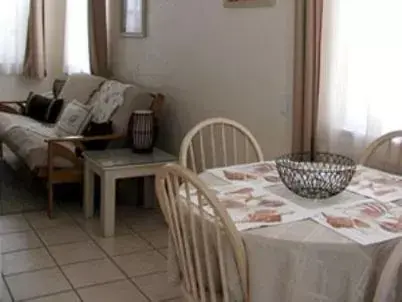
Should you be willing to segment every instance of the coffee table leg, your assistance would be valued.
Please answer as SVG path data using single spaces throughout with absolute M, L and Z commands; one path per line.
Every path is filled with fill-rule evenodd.
M 94 174 L 92 170 L 90 168 L 88 163 L 84 163 L 84 213 L 86 218 L 90 218 L 93 217 L 94 211 Z
M 115 225 L 115 179 L 106 173 L 101 176 L 101 223 L 104 237 L 109 237 L 114 235 Z

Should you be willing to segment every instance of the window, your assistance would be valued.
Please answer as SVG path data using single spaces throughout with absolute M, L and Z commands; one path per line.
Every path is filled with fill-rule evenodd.
M 322 52 L 319 127 L 317 132 L 322 133 L 321 138 L 331 142 L 335 149 L 339 149 L 342 141 L 355 144 L 359 141 L 360 146 L 364 146 L 373 139 L 387 132 L 402 128 L 402 20 L 401 16 L 402 8 L 402 0 L 349 0 L 341 1 L 325 0 Z
M 142 31 L 142 22 L 141 18 L 142 6 L 142 1 L 126 1 L 126 15 L 125 19 L 126 23 L 125 26 L 125 30 L 128 32 L 138 32 Z
M 88 28 L 88 0 L 67 0 L 66 17 L 65 49 L 64 62 L 64 71 L 69 74 L 74 73 L 90 73 L 89 37 Z
M 30 4 L 30 0 L 0 0 L 0 73 L 5 74 L 19 74 L 22 72 L 26 48 L 27 35 L 29 12 Z

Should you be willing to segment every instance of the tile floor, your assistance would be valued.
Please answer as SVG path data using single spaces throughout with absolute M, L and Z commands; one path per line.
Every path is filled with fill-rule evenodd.
M 116 236 L 111 238 L 103 238 L 100 234 L 98 219 L 85 220 L 80 207 L 58 209 L 53 220 L 49 220 L 44 212 L 36 212 L 17 215 L 0 217 L 0 237 L 2 238 L 3 274 L 1 279 L 3 291 L 3 302 L 15 301 L 50 302 L 74 302 L 78 301 L 91 302 L 129 302 L 164 301 L 176 302 L 183 301 L 179 288 L 169 284 L 166 269 L 167 228 L 160 213 L 155 210 L 143 210 L 130 207 L 118 207 L 116 232 Z

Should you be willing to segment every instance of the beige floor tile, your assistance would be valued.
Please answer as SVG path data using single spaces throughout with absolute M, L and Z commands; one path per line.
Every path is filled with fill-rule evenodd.
M 37 248 L 42 246 L 41 242 L 37 236 L 32 230 L 27 232 L 15 233 L 3 235 L 0 235 L 0 237 L 2 240 L 2 252 L 5 253 L 28 249 Z
M 42 229 L 38 230 L 38 234 L 45 243 L 48 246 L 61 244 L 65 244 L 77 242 L 87 241 L 91 238 L 77 226 L 72 225 L 69 225 L 56 228 L 52 228 Z
M 168 256 L 168 248 L 164 248 L 162 249 L 158 249 L 158 250 L 161 254 L 167 258 Z
M 24 200 L 23 207 L 23 212 L 35 211 L 39 211 L 46 207 L 47 203 L 46 197 L 40 194 L 40 196 L 32 199 L 26 200 Z
M 2 210 L 2 215 L 9 215 L 17 213 L 21 213 L 24 209 L 24 202 L 19 200 L 2 200 L 1 206 Z
M 69 291 L 69 292 L 53 295 L 26 301 L 27 302 L 80 302 L 80 300 L 78 296 L 72 291 Z
M 132 219 L 140 219 L 146 217 L 154 217 L 159 215 L 160 216 L 162 212 L 154 209 L 144 208 L 140 208 L 135 206 L 127 205 L 128 206 L 122 205 L 118 205 L 116 209 L 116 217 L 127 220 Z
M 147 232 L 143 232 L 139 233 L 141 237 L 142 237 L 148 241 L 153 246 L 158 249 L 165 248 L 168 246 L 168 228 L 164 227 L 161 227 L 160 229 L 153 231 Z
M 151 245 L 137 235 L 131 234 L 132 235 L 127 235 L 119 237 L 101 238 L 96 239 L 97 243 L 105 250 L 107 254 L 111 256 L 115 256 L 132 253 L 134 252 L 151 250 L 153 249 Z
M 68 202 L 64 202 L 59 205 L 59 209 L 64 212 L 69 213 L 67 214 L 73 215 L 79 213 L 83 214 L 83 208 L 81 203 L 79 202 L 75 202 L 72 201 Z
M 75 221 L 80 224 L 81 224 L 87 220 L 85 217 L 85 215 L 82 209 L 79 211 L 73 211 L 71 212 L 67 211 L 67 212 L 73 219 Z
M 186 302 L 186 300 L 184 298 L 180 297 L 181 298 L 176 298 L 172 299 L 162 300 L 162 302 Z
M 0 285 L 2 289 L 2 296 L 0 301 L 3 302 L 12 302 L 12 299 L 7 287 L 6 286 L 4 281 L 2 277 L 0 277 Z
M 68 282 L 57 268 L 49 269 L 34 272 L 26 273 L 13 276 L 6 277 L 6 281 L 9 286 L 13 296 L 16 301 L 30 299 L 42 296 L 69 290 L 71 287 Z
M 144 211 L 142 210 L 144 209 L 138 208 L 134 205 L 127 205 L 119 204 L 116 208 L 116 218 L 120 219 L 124 219 L 128 218 L 133 217 L 140 211 Z M 150 212 L 149 210 L 148 212 Z
M 81 242 L 62 245 L 52 246 L 48 248 L 51 254 L 56 260 L 59 265 L 63 265 L 91 260 L 103 259 L 107 256 L 102 251 L 92 240 L 87 242 Z
M 62 227 L 63 226 L 75 224 L 75 221 L 67 214 L 63 212 L 57 211 L 55 211 L 53 219 L 49 219 L 46 212 L 36 212 L 24 214 L 24 216 L 27 220 L 35 229 L 48 228 Z
M 20 252 L 10 253 L 3 255 L 3 274 L 7 276 L 7 275 L 26 272 L 48 268 L 56 266 L 50 255 L 48 253 L 44 247 L 39 249 L 34 249 Z
M 174 298 L 182 296 L 181 290 L 179 286 L 171 285 L 168 281 L 167 273 L 159 273 L 161 274 L 156 274 L 140 277 L 134 278 L 133 280 L 146 295 L 153 301 L 160 301 Z
M 78 292 L 80 296 L 84 302 L 108 302 L 112 301 L 125 302 L 133 302 L 131 301 L 140 302 L 146 302 L 148 301 L 132 283 L 127 280 L 119 281 L 119 282 L 101 285 L 83 289 L 80 289 Z
M 3 234 L 17 232 L 21 232 L 30 230 L 30 228 L 27 222 L 23 216 L 21 215 L 13 215 L 9 216 L 4 216 L 0 217 L 0 234 Z
M 78 222 L 83 229 L 93 238 L 95 239 L 99 238 L 103 238 L 103 234 L 101 228 L 100 222 L 98 218 L 94 218 L 92 219 L 87 219 L 79 220 Z M 115 228 L 115 237 L 120 236 L 131 234 L 132 234 L 132 230 L 126 225 L 122 222 L 116 221 Z
M 165 271 L 167 267 L 166 259 L 160 254 L 156 251 L 151 251 L 145 252 L 138 253 L 122 256 L 114 257 L 114 259 L 121 269 L 123 269 L 129 277 L 139 276 L 147 274 Z
M 118 268 L 108 259 L 103 259 L 84 263 L 74 264 L 62 267 L 63 270 L 67 277 L 76 289 L 77 288 L 108 282 L 125 278 Z
M 153 214 L 148 216 L 143 216 L 132 218 L 127 219 L 126 222 L 135 232 L 147 232 L 162 229 L 160 228 L 165 228 L 168 226 L 167 225 L 163 217 L 164 216 L 158 215 Z

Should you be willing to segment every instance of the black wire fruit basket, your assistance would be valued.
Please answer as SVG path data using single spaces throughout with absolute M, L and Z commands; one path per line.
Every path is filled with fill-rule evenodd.
M 293 153 L 282 156 L 276 159 L 276 164 L 278 172 L 282 181 L 287 188 L 296 194 L 302 197 L 312 199 L 324 199 L 341 193 L 349 184 L 353 177 L 356 170 L 356 165 L 354 161 L 348 157 L 336 154 L 317 152 L 313 153 L 309 152 L 303 153 Z

